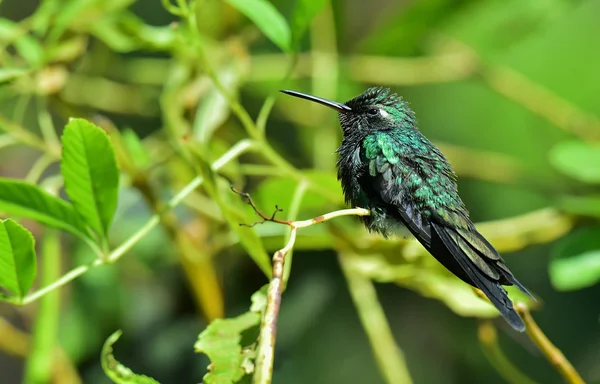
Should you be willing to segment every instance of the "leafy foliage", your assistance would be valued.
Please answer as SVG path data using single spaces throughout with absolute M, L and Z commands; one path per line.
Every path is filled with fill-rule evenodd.
M 221 384 L 237 382 L 243 377 L 253 371 L 253 360 L 255 356 L 255 351 L 251 346 L 245 347 L 241 346 L 242 333 L 258 326 L 261 320 L 261 315 L 264 311 L 267 285 L 252 295 L 252 305 L 249 311 L 232 318 L 215 320 L 200 334 L 194 347 L 197 352 L 207 354 L 211 361 L 209 372 L 204 378 L 205 384 Z
M 5 288 L 18 298 L 21 298 L 28 292 L 32 285 L 36 274 L 36 257 L 34 245 L 35 241 L 31 233 L 12 219 L 7 219 L 0 222 L 0 286 Z
M 102 355 L 101 359 L 102 363 L 102 367 L 107 376 L 116 384 L 159 384 L 156 380 L 144 375 L 136 374 L 116 360 L 113 354 L 113 346 L 123 333 L 120 330 L 115 332 L 106 340 L 102 349 Z
M 534 314 L 551 334 L 570 333 L 560 341 L 567 354 L 578 353 L 581 362 L 594 358 L 582 345 L 593 345 L 594 296 L 587 287 L 598 286 L 598 248 L 594 235 L 600 217 L 598 160 L 599 114 L 595 85 L 600 82 L 600 56 L 596 48 L 598 1 L 469 0 L 359 2 L 240 0 L 165 0 L 142 7 L 131 0 L 0 1 L 0 156 L 0 213 L 23 221 L 44 249 L 39 281 L 34 285 L 36 264 L 31 234 L 10 218 L 2 222 L 4 236 L 0 262 L 1 299 L 20 306 L 42 301 L 37 311 L 20 311 L 32 341 L 1 318 L 0 350 L 26 357 L 27 381 L 99 382 L 99 366 L 88 368 L 87 360 L 102 348 L 103 335 L 119 327 L 136 330 L 135 364 L 153 367 L 168 382 L 198 381 L 207 366 L 184 357 L 203 320 L 209 323 L 195 346 L 212 360 L 205 382 L 249 381 L 248 373 L 260 366 L 255 337 L 263 308 L 226 319 L 210 320 L 246 307 L 247 288 L 261 286 L 272 273 L 270 253 L 281 249 L 290 237 L 290 227 L 270 222 L 248 228 L 258 218 L 230 186 L 249 192 L 266 214 L 279 205 L 278 219 L 307 219 L 345 206 L 336 176 L 334 150 L 341 136 L 333 112 L 275 96 L 277 89 L 289 88 L 346 101 L 372 84 L 393 87 L 416 109 L 421 131 L 438 143 L 459 174 L 460 191 L 475 220 L 499 219 L 481 225 L 482 231 L 499 250 L 509 266 L 546 305 Z M 448 273 L 413 240 L 372 236 L 353 218 L 338 219 L 298 231 L 293 248 L 296 260 L 289 280 L 291 250 L 286 259 L 277 345 L 285 358 L 275 380 L 286 382 L 376 382 L 378 367 L 385 381 L 471 382 L 473 377 L 488 377 L 490 369 L 473 343 L 473 318 L 493 318 L 497 313 L 466 285 Z M 120 365 L 111 353 L 117 334 L 108 339 L 101 359 L 109 377 L 118 382 L 155 382 Z M 520 364 L 539 382 L 555 382 L 554 373 L 537 364 L 538 354 L 530 354 Z M 346 264 L 359 283 L 358 300 L 346 300 L 346 288 L 356 292 L 337 264 L 347 247 L 352 248 Z M 553 362 L 567 362 L 565 357 L 550 349 L 543 350 Z M 518 343 L 506 343 L 506 357 L 518 353 Z M 501 376 L 518 383 L 520 375 L 511 370 Z M 534 305 L 509 288 L 511 298 Z M 430 335 L 426 352 L 421 349 L 423 334 Z M 56 228 L 76 236 L 67 237 L 43 227 Z M 544 284 L 547 269 L 554 291 Z M 427 369 L 432 361 L 441 362 L 436 370 Z M 19 21 L 24 9 L 36 9 Z M 589 228 L 569 234 L 577 225 Z M 351 320 L 355 309 L 361 322 Z M 62 174 L 54 165 L 61 160 Z
M 287 22 L 272 4 L 266 0 L 225 0 L 230 4 L 244 14 L 256 24 L 266 36 L 282 50 L 288 52 L 291 48 L 291 33 Z
M 571 234 L 566 238 L 562 240 L 560 245 L 556 248 L 549 268 L 550 276 L 552 283 L 557 289 L 565 291 L 580 289 L 595 285 L 600 279 L 600 239 L 598 236 L 599 227 L 596 226 L 578 231 Z
M 119 173 L 117 168 L 115 155 L 107 135 L 98 127 L 82 119 L 71 119 L 62 136 L 63 148 L 62 171 L 65 181 L 65 189 L 79 215 L 100 235 L 106 236 L 116 209 L 118 195 Z
M 552 163 L 558 170 L 571 177 L 579 181 L 596 184 L 600 183 L 600 168 L 596 165 L 600 163 L 600 146 L 580 141 L 568 141 L 557 144 L 550 153 L 550 159 Z
M 23 181 L 8 179 L 0 179 L 0 210 L 8 214 L 32 219 L 49 226 L 65 230 L 77 235 L 86 236 L 86 231 L 84 223 L 78 216 L 72 205 L 52 195 L 40 188 Z

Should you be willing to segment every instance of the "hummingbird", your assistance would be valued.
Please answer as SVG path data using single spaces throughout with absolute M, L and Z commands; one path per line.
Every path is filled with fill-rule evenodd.
M 511 272 L 498 252 L 477 230 L 469 217 L 469 213 L 458 192 L 457 177 L 448 161 L 439 149 L 420 132 L 415 115 L 405 100 L 387 88 L 373 87 L 345 103 L 341 103 L 291 90 L 281 90 L 286 94 L 321 104 L 337 111 L 343 134 L 341 145 L 338 149 L 337 176 L 341 183 L 346 203 L 355 207 L 360 207 L 370 210 L 370 215 L 359 218 L 368 230 L 387 237 L 407 228 L 429 253 L 458 278 L 482 291 L 511 327 L 521 333 L 526 327 L 502 285 L 513 285 L 529 296 L 533 297 Z

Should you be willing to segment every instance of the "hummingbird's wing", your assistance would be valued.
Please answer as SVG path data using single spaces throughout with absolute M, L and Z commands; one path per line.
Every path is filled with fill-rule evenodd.
M 480 289 L 487 297 L 509 324 L 516 330 L 521 332 L 525 330 L 525 326 L 522 320 L 518 314 L 514 309 L 513 305 L 501 283 L 500 277 L 506 274 L 510 276 L 517 286 L 529 294 L 507 269 L 500 271 L 502 263 L 493 264 L 485 261 L 475 248 L 472 244 L 455 231 L 455 229 L 436 222 L 432 221 L 431 225 L 438 240 L 432 242 L 431 253 L 440 260 L 440 256 L 445 254 L 451 256 L 454 261 L 459 265 L 471 281 L 471 284 Z
M 439 173 L 440 169 L 427 169 L 431 164 L 420 162 L 415 158 L 403 160 L 412 164 L 401 164 L 402 160 L 395 164 L 391 164 L 382 152 L 369 159 L 368 181 L 361 183 L 370 185 L 370 193 L 379 193 L 382 201 L 388 205 L 388 209 L 395 210 L 396 215 L 435 258 L 453 273 L 466 282 L 480 289 L 489 299 L 511 326 L 518 331 L 523 331 L 525 327 L 501 284 L 515 285 L 525 293 L 531 295 L 512 275 L 495 249 L 476 229 L 468 217 L 468 213 L 458 194 L 451 170 Z M 417 192 L 421 187 L 425 187 L 431 193 L 427 196 Z M 444 201 L 440 196 L 446 197 L 446 203 L 439 203 Z

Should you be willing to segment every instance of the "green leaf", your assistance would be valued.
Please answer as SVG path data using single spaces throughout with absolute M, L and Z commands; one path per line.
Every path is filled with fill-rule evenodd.
M 5 18 L 1 18 L 0 21 L 0 40 L 4 43 L 10 43 L 24 33 L 22 28 L 19 24 Z
M 237 382 L 245 375 L 253 372 L 253 366 L 251 361 L 255 356 L 255 350 L 248 348 L 243 348 L 241 344 L 242 340 L 242 333 L 260 324 L 261 315 L 266 305 L 266 291 L 269 286 L 265 286 L 252 295 L 252 305 L 250 311 L 229 319 L 218 319 L 214 321 L 199 335 L 198 340 L 194 345 L 196 352 L 206 354 L 211 361 L 209 372 L 203 377 L 203 382 L 207 384 L 227 384 Z
M 117 168 L 115 154 L 107 134 L 99 127 L 83 119 L 71 119 L 67 125 L 62 136 L 63 150 L 63 156 L 61 168 L 64 179 L 65 189 L 76 210 L 87 223 L 100 235 L 106 236 L 116 209 L 118 195 L 119 173 Z
M 284 18 L 271 3 L 266 0 L 226 0 L 229 4 L 237 9 L 251 20 L 267 37 L 281 49 L 286 52 L 291 51 L 291 34 L 289 26 Z
M 584 216 L 600 217 L 600 196 L 562 196 L 558 201 L 558 205 L 562 210 Z
M 113 355 L 113 346 L 122 334 L 122 331 L 118 330 L 107 339 L 102 349 L 101 364 L 106 375 L 116 384 L 159 384 L 156 380 L 144 375 L 136 374 L 116 360 Z
M 595 285 L 600 279 L 600 238 L 598 235 L 600 227 L 586 228 L 572 233 L 560 242 L 553 254 L 553 258 L 549 266 L 549 271 L 551 282 L 555 288 L 562 291 L 575 290 Z
M 23 35 L 13 43 L 19 55 L 32 67 L 38 67 L 42 65 L 44 61 L 44 50 L 40 42 L 34 38 L 29 35 Z
M 0 68 L 0 83 L 12 80 L 12 79 L 17 78 L 24 74 L 28 71 L 28 69 L 22 68 Z
M 328 0 L 298 0 L 296 3 L 293 14 L 291 24 L 292 26 L 293 38 L 296 44 L 300 40 L 312 21 L 328 3 Z
M 597 165 L 600 164 L 600 145 L 574 140 L 558 143 L 550 152 L 549 156 L 551 164 L 559 171 L 579 181 L 590 183 L 600 183 L 600 167 Z
M 5 179 L 0 178 L 0 211 L 6 214 L 29 218 L 52 227 L 65 230 L 79 236 L 87 236 L 85 225 L 79 218 L 72 205 L 48 193 L 39 187 L 19 180 Z
M 19 298 L 24 297 L 31 287 L 35 278 L 36 272 L 36 257 L 34 245 L 35 241 L 31 233 L 18 223 L 11 219 L 0 221 L 0 285 Z

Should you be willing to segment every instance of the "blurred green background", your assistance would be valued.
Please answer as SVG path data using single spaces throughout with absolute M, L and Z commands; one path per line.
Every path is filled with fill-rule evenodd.
M 0 176 L 51 181 L 59 167 L 18 137 L 19 128 L 47 138 L 47 126 L 63 127 L 70 115 L 88 118 L 107 130 L 133 163 L 126 167 L 110 244 L 115 247 L 142 226 L 159 206 L 194 177 L 178 150 L 177 141 L 189 136 L 198 141 L 213 160 L 248 134 L 210 79 L 216 77 L 253 119 L 266 117 L 263 101 L 275 103 L 266 123 L 266 142 L 303 175 L 330 191 L 328 197 L 308 186 L 299 206 L 291 207 L 299 183 L 281 163 L 274 164 L 259 150 L 227 165 L 222 174 L 253 196 L 261 209 L 270 213 L 276 204 L 301 219 L 344 207 L 335 176 L 335 151 L 342 136 L 333 111 L 275 93 L 280 88 L 294 89 L 341 101 L 348 100 L 372 85 L 389 86 L 405 98 L 416 112 L 421 130 L 445 152 L 458 172 L 460 192 L 475 222 L 492 221 L 482 227 L 520 281 L 539 297 L 542 305 L 532 313 L 539 325 L 588 382 L 600 381 L 600 247 L 600 122 L 600 70 L 600 0 L 474 0 L 272 1 L 291 29 L 291 41 L 276 28 L 279 20 L 251 20 L 228 2 L 209 0 L 192 2 L 198 30 L 192 33 L 157 0 L 2 0 L 0 6 L 0 127 L 3 131 Z M 488 359 L 478 338 L 482 320 L 494 314 L 459 281 L 448 276 L 433 260 L 404 239 L 386 241 L 370 236 L 352 218 L 302 231 L 295 250 L 289 283 L 281 304 L 274 383 L 384 383 L 339 263 L 346 258 L 350 269 L 375 282 L 378 298 L 415 383 L 507 382 Z M 60 351 L 52 356 L 52 383 L 109 383 L 100 366 L 99 353 L 105 338 L 119 328 L 125 333 L 114 349 L 116 357 L 130 368 L 165 383 L 199 383 L 210 361 L 193 350 L 194 341 L 212 318 L 236 316 L 248 309 L 251 295 L 268 280 L 247 254 L 211 197 L 200 189 L 176 210 L 171 222 L 152 232 L 115 265 L 93 269 L 61 290 L 58 329 Z M 29 335 L 39 307 L 35 303 L 20 309 L 0 303 L 0 383 L 20 383 L 31 348 Z M 494 320 L 503 353 L 536 383 L 560 383 L 561 377 L 525 335 L 513 333 L 501 320 Z M 71 238 L 63 237 L 61 261 L 63 272 L 92 259 L 89 250 Z M 254 228 L 270 254 L 282 246 L 286 229 L 270 223 Z M 244 212 L 245 223 L 256 219 L 235 195 L 226 197 Z M 25 222 L 37 238 L 44 228 Z M 352 250 L 338 245 L 354 238 Z M 16 134 L 18 145 L 4 144 Z

